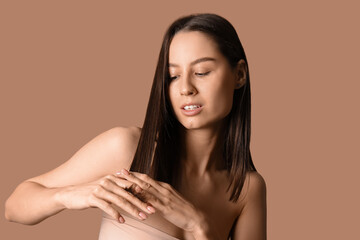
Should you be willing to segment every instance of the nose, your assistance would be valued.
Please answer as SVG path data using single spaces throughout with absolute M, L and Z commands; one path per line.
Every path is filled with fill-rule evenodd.
M 197 92 L 196 88 L 191 81 L 192 81 L 191 77 L 186 77 L 184 76 L 181 82 L 180 89 L 180 95 L 186 95 L 184 96 L 193 95 L 197 94 Z

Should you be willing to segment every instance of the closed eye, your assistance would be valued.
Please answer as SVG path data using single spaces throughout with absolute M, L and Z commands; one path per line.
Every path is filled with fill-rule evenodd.
M 195 73 L 195 75 L 200 76 L 205 76 L 209 74 L 211 72 L 209 71 L 210 72 L 200 73 Z
M 210 72 L 209 70 L 209 72 L 201 73 L 195 73 L 195 75 L 200 77 L 208 75 Z M 171 81 L 176 79 L 178 76 L 170 76 L 170 79 Z

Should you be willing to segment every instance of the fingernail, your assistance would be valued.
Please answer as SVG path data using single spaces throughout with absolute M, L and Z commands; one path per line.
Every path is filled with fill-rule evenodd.
M 120 216 L 119 219 L 120 223 L 124 223 L 125 222 L 124 218 Z
M 122 173 L 120 172 L 116 172 L 116 175 L 120 175 Z
M 139 212 L 139 216 L 143 219 L 146 219 L 147 217 L 147 215 L 142 212 Z
M 121 172 L 121 173 L 125 175 L 129 175 L 129 173 L 126 169 L 122 169 Z
M 147 208 L 150 212 L 155 213 L 155 209 L 151 206 L 147 206 Z

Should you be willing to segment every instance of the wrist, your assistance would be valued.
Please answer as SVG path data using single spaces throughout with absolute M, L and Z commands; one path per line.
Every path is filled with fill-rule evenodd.
M 68 208 L 66 202 L 66 197 L 67 187 L 60 187 L 58 188 L 54 188 L 53 201 L 54 199 L 55 204 L 59 210 L 63 210 L 67 208 Z
M 197 227 L 196 227 L 192 233 L 193 237 L 197 240 L 207 240 L 211 239 L 210 236 L 210 235 L 207 229 L 203 227 L 199 226 Z
M 193 236 L 196 240 L 207 240 L 212 239 L 210 232 L 210 227 L 206 220 L 205 216 L 203 214 L 199 214 L 197 218 L 196 222 L 192 231 L 191 232 Z

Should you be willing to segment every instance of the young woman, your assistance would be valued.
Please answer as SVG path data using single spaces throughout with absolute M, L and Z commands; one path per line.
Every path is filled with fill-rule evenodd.
M 133 127 L 115 127 L 97 136 L 78 151 L 72 158 L 52 171 L 25 181 L 18 186 L 6 202 L 6 218 L 11 221 L 27 224 L 35 224 L 65 209 L 83 209 L 91 207 L 98 207 L 104 212 L 99 236 L 100 240 L 117 239 L 221 239 L 254 240 L 266 239 L 266 188 L 264 180 L 256 170 L 252 161 L 250 150 L 250 81 L 246 56 L 236 32 L 232 25 L 225 19 L 215 14 L 196 14 L 180 18 L 171 25 L 164 36 L 143 128 Z

